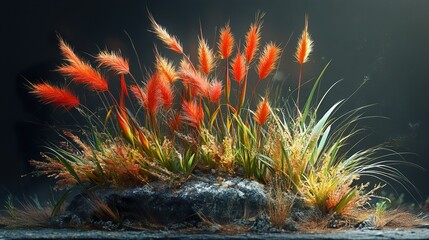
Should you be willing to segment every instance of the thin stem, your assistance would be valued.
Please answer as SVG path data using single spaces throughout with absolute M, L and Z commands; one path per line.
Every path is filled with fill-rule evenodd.
M 229 64 L 227 63 L 229 63 L 228 59 L 230 58 L 227 58 L 226 61 L 226 92 L 225 97 L 226 95 L 227 104 L 231 103 L 230 102 L 230 96 L 231 84 L 229 76 Z
M 250 99 L 249 108 L 253 107 L 252 106 L 252 103 L 255 96 L 254 96 L 256 92 L 256 90 L 258 87 L 262 79 L 258 79 L 258 80 L 252 91 L 252 94 Z
M 238 108 L 237 109 L 237 114 L 240 115 L 241 109 L 242 108 L 244 104 L 246 91 L 247 87 L 248 75 L 249 70 L 249 66 L 246 66 L 246 72 L 243 85 L 242 84 L 241 92 L 239 96 Z
M 297 112 L 299 112 L 299 105 L 300 93 L 300 89 L 302 77 L 302 72 L 303 64 L 300 64 L 299 78 L 298 87 L 297 99 L 296 104 L 297 108 Z

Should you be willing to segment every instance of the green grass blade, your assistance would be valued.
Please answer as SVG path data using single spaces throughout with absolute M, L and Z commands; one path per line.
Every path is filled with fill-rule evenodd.
M 57 215 L 61 209 L 62 206 L 72 190 L 74 189 L 72 188 L 69 189 L 61 195 L 60 199 L 57 201 L 51 213 L 51 218 L 57 216 Z
M 49 147 L 46 149 L 50 150 L 61 163 L 62 164 L 63 164 L 70 173 L 76 180 L 79 184 L 79 185 L 83 186 L 83 184 L 81 180 L 74 169 L 68 161 L 66 157 L 64 157 L 61 153 L 57 151 L 52 148 Z
M 347 205 L 355 196 L 358 192 L 358 191 L 357 187 L 355 187 L 345 195 L 338 203 L 333 210 L 338 213 L 342 211 Z
M 308 97 L 305 105 L 303 115 L 302 113 L 302 118 L 301 123 L 304 124 L 308 115 L 310 108 L 311 102 L 316 91 L 318 85 L 324 74 L 331 62 L 330 60 L 325 66 L 321 72 L 316 80 L 310 93 Z
M 317 137 L 322 131 L 323 130 L 326 123 L 332 113 L 335 109 L 342 101 L 342 100 L 332 106 L 324 115 L 317 123 L 313 128 L 312 133 L 311 131 L 311 136 L 313 137 Z

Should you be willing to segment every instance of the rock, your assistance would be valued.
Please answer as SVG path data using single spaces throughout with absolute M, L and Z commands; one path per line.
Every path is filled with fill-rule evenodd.
M 231 223 L 235 220 L 257 216 L 266 209 L 268 202 L 266 192 L 261 184 L 255 181 L 236 177 L 228 179 L 222 179 L 206 178 L 210 181 L 200 181 L 191 179 L 177 189 L 158 182 L 149 185 L 123 190 L 107 186 L 101 186 L 78 195 L 71 201 L 64 214 L 54 218 L 53 224 L 58 226 L 85 225 L 101 221 L 109 222 L 109 228 L 116 222 L 128 221 L 132 223 L 147 226 L 159 225 L 173 228 L 195 226 L 206 220 L 216 223 L 223 224 Z
M 346 225 L 346 222 L 343 216 L 338 214 L 334 214 L 332 217 L 332 218 L 329 219 L 327 227 L 330 228 L 340 228 Z
M 376 229 L 376 217 L 374 216 L 370 216 L 369 218 L 359 223 L 358 223 L 356 227 L 359 229 L 365 229 L 372 230 Z

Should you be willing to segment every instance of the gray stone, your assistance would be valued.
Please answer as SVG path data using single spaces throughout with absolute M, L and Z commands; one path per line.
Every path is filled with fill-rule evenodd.
M 357 224 L 357 228 L 360 229 L 365 229 L 372 230 L 376 229 L 376 218 L 375 216 L 371 216 L 367 219 L 366 219 L 363 221 Z
M 90 224 L 100 220 L 109 221 L 114 221 L 114 219 L 104 219 L 97 210 L 97 201 L 106 205 L 119 216 L 121 222 L 128 221 L 145 225 L 160 225 L 170 227 L 178 227 L 178 223 L 184 227 L 195 226 L 205 220 L 223 224 L 233 223 L 234 220 L 253 217 L 265 211 L 268 203 L 267 196 L 263 186 L 258 182 L 236 177 L 227 180 L 208 178 L 208 182 L 191 179 L 178 188 L 159 183 L 155 183 L 135 188 L 121 190 L 107 186 L 101 186 L 78 195 L 71 201 L 65 213 L 55 218 L 52 223 L 57 226 L 76 226 Z

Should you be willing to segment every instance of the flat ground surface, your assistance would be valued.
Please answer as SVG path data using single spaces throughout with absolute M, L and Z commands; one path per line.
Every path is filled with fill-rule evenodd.
M 0 240 L 7 239 L 429 239 L 429 229 L 425 228 L 420 228 L 416 229 L 396 229 L 374 230 L 359 230 L 337 231 L 326 233 L 279 233 L 257 234 L 223 235 L 225 234 L 186 234 L 182 233 L 165 231 L 151 232 L 123 231 L 107 232 L 109 231 L 82 231 L 66 229 L 51 229 L 29 230 L 12 230 L 0 229 Z

